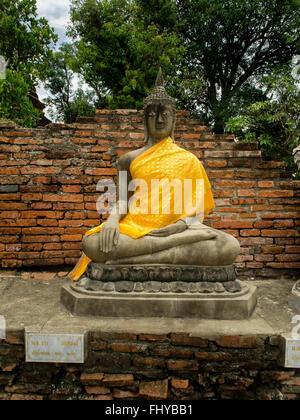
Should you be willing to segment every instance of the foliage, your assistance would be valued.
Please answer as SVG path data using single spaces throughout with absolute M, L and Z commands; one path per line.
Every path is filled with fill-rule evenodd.
M 240 141 L 257 141 L 259 144 L 265 158 L 270 159 L 277 159 L 284 160 L 287 164 L 287 168 L 294 169 L 294 164 L 292 152 L 297 145 L 298 139 L 300 135 L 300 89 L 297 83 L 297 79 L 294 79 L 288 70 L 283 71 L 281 70 L 263 79 L 263 84 L 266 89 L 266 94 L 269 98 L 268 100 L 257 102 L 245 108 L 239 116 L 230 118 L 226 125 L 227 131 L 234 133 Z
M 66 123 L 72 123 L 76 121 L 77 117 L 84 116 L 94 116 L 96 108 L 93 104 L 93 98 L 94 94 L 91 92 L 87 92 L 79 88 L 73 92 L 68 104 L 62 104 L 52 98 L 47 98 L 46 103 L 50 106 L 49 111 L 50 117 L 56 121 L 62 121 Z
M 56 42 L 57 37 L 45 18 L 38 18 L 37 13 L 36 0 L 1 0 L 0 19 L 0 55 L 3 55 L 9 62 L 9 69 L 20 72 L 25 77 L 34 80 L 41 78 L 52 56 L 52 45 Z
M 34 108 L 30 100 L 30 95 L 38 81 L 44 77 L 46 69 L 52 56 L 52 45 L 56 42 L 57 37 L 45 18 L 37 18 L 36 0 L 1 0 L 0 17 L 0 55 L 4 57 L 8 63 L 8 67 L 6 73 L 6 80 L 0 80 L 0 115 L 23 125 L 31 127 L 36 126 L 39 120 L 39 111 Z
M 13 70 L 6 70 L 6 79 L 0 79 L 0 119 L 13 120 L 22 126 L 35 127 L 40 117 L 40 113 L 33 105 L 29 98 L 30 86 L 20 73 Z
M 71 68 L 71 64 L 74 59 L 73 47 L 69 44 L 61 44 L 59 51 L 55 52 L 52 61 L 50 62 L 46 72 L 46 79 L 45 88 L 48 89 L 52 97 L 47 98 L 46 102 L 50 107 L 49 112 L 52 118 L 56 120 L 61 120 L 67 123 L 71 123 L 75 121 L 77 117 L 83 115 L 85 116 L 94 115 L 95 111 L 95 108 L 93 104 L 93 94 L 88 91 L 84 92 L 81 88 L 73 91 L 73 83 L 75 75 Z
M 142 17 L 140 8 L 135 0 L 72 0 L 71 7 L 71 19 L 72 23 L 69 29 L 69 34 L 73 37 L 76 50 L 76 58 L 73 69 L 82 75 L 87 84 L 96 91 L 98 103 L 107 108 L 141 108 L 143 101 L 153 86 L 159 64 L 164 68 L 165 72 L 176 72 L 176 67 L 172 67 L 173 62 L 182 52 L 177 35 L 164 29 L 160 30 L 156 25 L 145 21 Z

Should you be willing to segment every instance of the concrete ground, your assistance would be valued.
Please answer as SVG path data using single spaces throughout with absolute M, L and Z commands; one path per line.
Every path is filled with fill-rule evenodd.
M 60 302 L 60 294 L 61 286 L 71 282 L 67 276 L 67 272 L 33 272 L 25 271 L 21 272 L 1 270 L 0 275 L 0 315 L 5 317 L 7 330 L 15 330 L 24 329 L 34 332 L 81 333 L 93 330 L 105 331 L 162 334 L 173 332 L 186 332 L 192 336 L 211 337 L 222 335 L 277 335 L 290 332 L 295 325 L 291 323 L 291 318 L 297 314 L 287 307 L 293 285 L 296 281 L 286 279 L 254 280 L 250 282 L 258 287 L 258 304 L 250 320 L 235 321 L 162 318 L 144 318 L 140 319 L 128 318 L 102 318 L 87 316 L 74 316 L 68 312 Z

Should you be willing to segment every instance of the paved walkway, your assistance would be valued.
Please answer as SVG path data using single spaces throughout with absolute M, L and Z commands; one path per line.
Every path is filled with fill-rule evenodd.
M 288 302 L 294 281 L 285 279 L 250 281 L 258 287 L 258 305 L 250 320 L 237 321 L 152 318 L 135 319 L 131 318 L 121 319 L 74 316 L 67 311 L 60 302 L 60 292 L 61 286 L 71 281 L 67 276 L 67 272 L 31 272 L 27 271 L 19 272 L 1 270 L 0 275 L 0 315 L 5 317 L 7 330 L 19 330 L 24 328 L 29 331 L 42 332 L 81 333 L 92 330 L 141 333 L 162 334 L 173 332 L 186 332 L 192 335 L 211 337 L 222 335 L 247 335 L 258 334 L 271 336 L 290 332 L 294 325 L 290 322 L 295 313 L 288 308 Z

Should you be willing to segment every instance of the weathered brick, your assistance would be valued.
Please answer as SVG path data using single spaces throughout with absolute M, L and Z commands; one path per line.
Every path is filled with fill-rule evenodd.
M 183 137 L 184 137 L 185 140 L 200 140 L 201 135 L 200 134 L 190 133 L 184 133 Z
M 295 375 L 293 371 L 289 372 L 290 371 L 276 371 L 272 370 L 270 371 L 262 371 L 261 373 L 261 377 L 262 383 L 268 383 L 272 381 L 279 381 L 279 382 L 287 380 Z
M 252 189 L 239 189 L 241 190 L 237 190 L 237 195 L 240 197 L 255 197 L 256 195 L 256 191 Z
M 0 168 L 0 175 L 19 175 L 20 171 L 18 168 L 11 167 L 7 167 L 5 168 Z
M 55 201 L 68 202 L 80 202 L 80 204 L 83 200 L 83 195 L 81 194 L 64 195 L 48 194 L 43 194 L 43 201 L 52 201 L 57 202 Z
M 18 331 L 7 331 L 5 341 L 9 344 L 17 345 L 21 345 L 24 344 L 24 331 L 22 330 Z
M 293 197 L 294 195 L 294 191 L 292 190 L 263 190 L 258 192 L 258 196 L 261 197 Z
M 152 399 L 166 399 L 168 395 L 168 379 L 167 379 L 159 381 L 141 382 L 140 385 L 139 389 L 139 393 L 141 396 L 145 396 Z
M 59 236 L 55 235 L 23 235 L 22 238 L 22 242 L 33 242 L 31 243 L 42 242 L 44 243 L 49 242 L 59 242 L 60 240 Z
M 264 238 L 265 236 L 270 237 L 292 237 L 299 236 L 299 232 L 296 230 L 289 230 L 287 229 L 283 230 L 267 229 L 263 229 L 261 230 L 261 234 Z
M 227 166 L 227 161 L 223 160 L 207 160 L 206 163 L 208 167 L 213 168 L 223 168 Z
M 60 168 L 48 167 L 40 167 L 36 166 L 30 167 L 31 166 L 21 167 L 21 174 L 26 175 L 54 175 L 60 173 L 61 169 Z
M 259 229 L 264 228 L 268 228 L 273 227 L 274 222 L 272 221 L 260 220 L 256 220 L 253 225 L 254 228 L 258 228 Z
M 146 341 L 167 341 L 168 339 L 167 335 L 148 334 L 140 334 L 139 336 L 139 340 Z
M 165 367 L 165 361 L 166 360 L 157 358 L 149 357 L 137 357 L 137 356 L 133 358 L 133 365 L 140 368 L 155 369 L 161 369 Z
M 269 261 L 274 261 L 274 255 L 265 255 L 257 254 L 259 255 L 255 255 L 255 260 L 260 262 L 264 262 L 266 261 L 271 262 Z
M 216 182 L 216 186 L 218 187 L 227 188 L 225 187 L 242 188 L 252 188 L 255 186 L 256 182 L 257 181 L 253 181 L 227 180 L 217 180 Z
M 130 341 L 134 341 L 137 339 L 137 335 L 133 333 L 125 332 L 112 332 L 114 333 L 103 332 L 93 331 L 91 334 L 91 339 L 96 341 L 99 340 L 119 340 Z
M 274 228 L 287 228 L 294 227 L 294 221 L 292 220 L 283 219 L 281 220 L 274 220 Z
M 120 343 L 112 343 L 110 346 L 110 348 L 114 351 L 118 352 L 133 353 L 143 353 L 147 352 L 148 346 L 146 345 L 141 344 L 137 343 L 124 343 L 118 342 Z
M 279 254 L 281 255 L 276 255 L 275 257 L 277 261 L 285 261 L 290 262 L 295 261 L 300 261 L 300 257 L 299 254 Z
M 128 391 L 129 390 L 114 389 L 113 392 L 113 398 L 118 399 L 137 399 L 139 394 L 138 392 Z
M 111 168 L 97 168 L 95 169 L 86 169 L 86 171 L 85 171 L 87 175 L 97 175 L 95 176 L 102 175 L 108 175 L 106 176 L 112 175 L 116 175 L 117 173 L 117 169 Z
M 294 246 L 286 246 L 285 251 L 287 253 L 300 253 L 300 246 L 296 246 L 296 245 Z
M 189 380 L 187 379 L 182 379 L 172 378 L 171 381 L 171 385 L 173 388 L 180 389 L 187 389 L 189 386 Z
M 80 377 L 80 381 L 85 385 L 97 385 L 102 381 L 104 377 L 104 373 L 82 373 Z
M 180 348 L 165 346 L 158 346 L 151 349 L 150 350 L 153 355 L 159 356 L 167 358 L 172 358 L 172 359 L 176 358 L 180 358 L 181 359 L 186 358 L 188 359 L 192 357 L 193 353 L 189 348 Z
M 200 337 L 194 337 L 189 335 L 185 333 L 172 333 L 171 336 L 171 340 L 172 344 L 177 345 L 183 345 L 194 346 L 202 348 L 206 348 L 208 345 L 208 340 Z
M 86 393 L 88 394 L 105 395 L 110 393 L 110 388 L 103 386 L 85 386 Z
M 258 181 L 258 186 L 261 188 L 274 188 L 274 181 Z
M 167 366 L 168 370 L 175 371 L 197 371 L 198 369 L 198 364 L 196 360 L 168 360 L 167 362 Z
M 23 400 L 28 401 L 40 401 L 44 399 L 45 398 L 41 395 L 25 394 L 21 394 L 13 393 L 10 398 L 11 401 L 19 401 Z
M 216 229 L 233 228 L 247 229 L 251 229 L 253 227 L 253 223 L 255 222 L 251 221 L 244 220 L 242 221 L 224 221 L 216 222 L 214 226 Z
M 68 234 L 64 235 L 61 235 L 61 240 L 64 241 L 73 242 L 77 242 L 82 240 L 82 236 L 84 235 L 80 234 L 66 235 Z
M 223 336 L 221 337 L 216 339 L 216 343 L 221 347 L 234 348 L 256 348 L 257 344 L 257 341 L 256 336 Z
M 104 384 L 109 387 L 114 386 L 121 386 L 132 385 L 134 382 L 134 378 L 132 374 L 105 374 L 103 380 L 102 379 L 103 384 Z
M 259 236 L 260 234 L 260 230 L 256 229 L 251 229 L 243 230 L 243 228 L 240 232 L 240 235 L 243 236 Z
M 62 188 L 62 192 L 65 193 L 80 193 L 82 188 L 80 185 L 63 185 Z
M 233 360 L 233 356 L 229 353 L 219 352 L 197 352 L 195 353 L 195 357 L 197 360 L 214 361 L 229 361 Z

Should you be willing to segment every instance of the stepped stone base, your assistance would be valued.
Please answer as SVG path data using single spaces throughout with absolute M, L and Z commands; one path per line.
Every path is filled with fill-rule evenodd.
M 233 266 L 223 267 L 169 266 L 161 265 L 145 266 L 121 265 L 107 266 L 103 264 L 90 263 L 85 275 L 76 283 L 63 287 L 61 293 L 61 301 L 73 315 L 91 315 L 105 317 L 151 317 L 213 319 L 246 319 L 250 317 L 256 305 L 257 299 L 256 287 L 252 286 L 248 287 L 235 278 L 235 272 Z
M 300 280 L 293 286 L 292 293 L 292 294 L 289 301 L 289 306 L 291 309 L 300 313 Z

